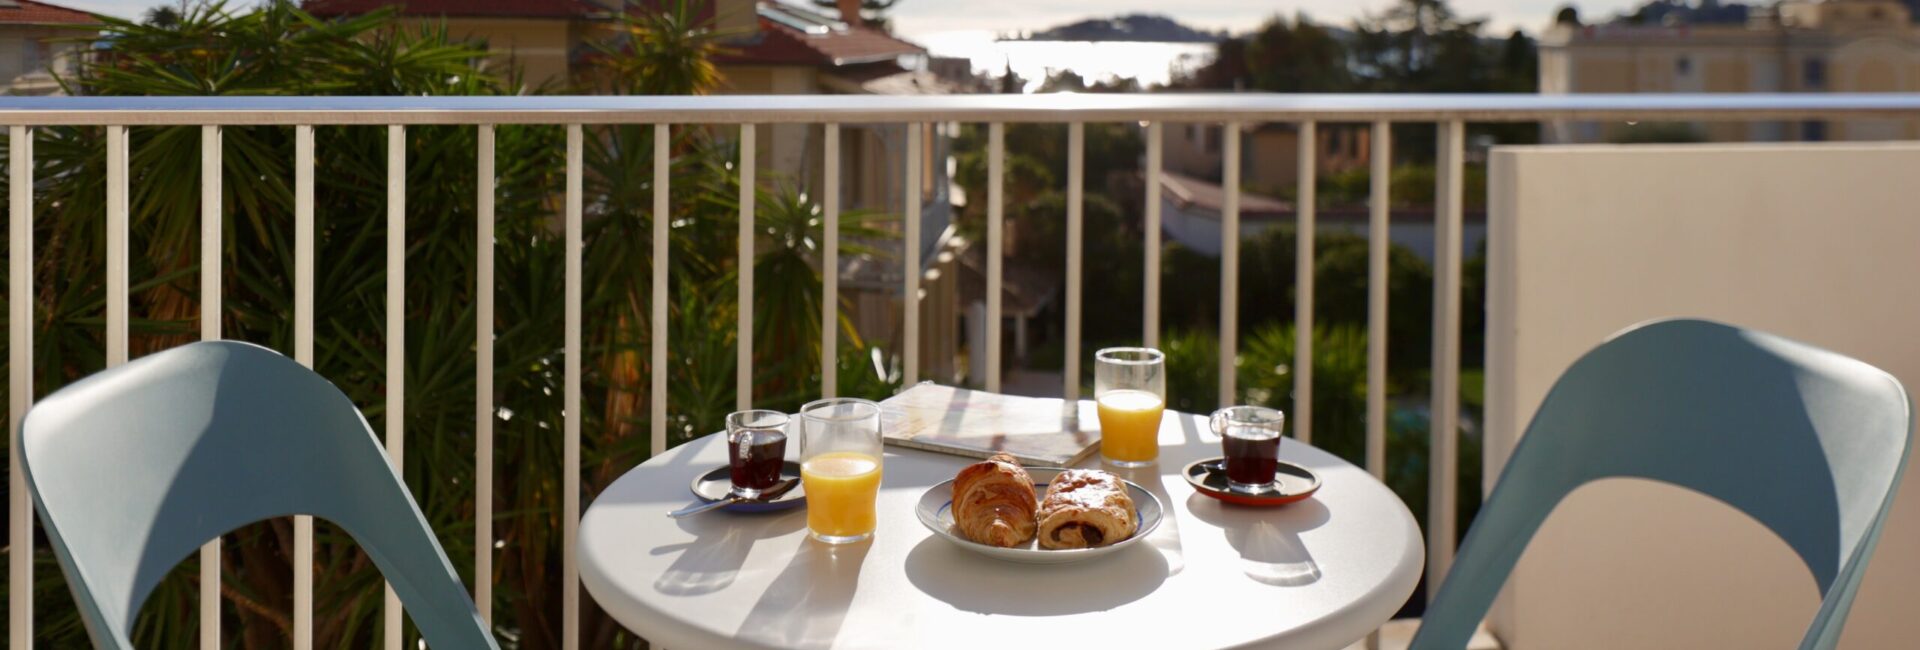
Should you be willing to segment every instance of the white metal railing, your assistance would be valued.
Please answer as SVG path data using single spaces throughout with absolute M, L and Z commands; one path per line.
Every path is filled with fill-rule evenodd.
M 186 125 L 202 127 L 202 251 L 220 251 L 220 128 L 241 125 L 295 126 L 295 360 L 313 363 L 314 125 L 385 125 L 388 129 L 387 446 L 396 468 L 403 456 L 404 129 L 410 125 L 470 125 L 478 127 L 478 286 L 492 286 L 496 124 L 565 124 L 566 129 L 564 399 L 563 647 L 578 648 L 580 596 L 574 547 L 579 515 L 582 258 L 582 124 L 654 124 L 654 212 L 668 211 L 671 124 L 739 124 L 741 257 L 752 260 L 756 123 L 818 123 L 825 127 L 825 269 L 833 269 L 838 254 L 839 166 L 839 124 L 987 122 L 989 130 L 987 313 L 991 324 L 1001 313 L 1005 122 L 1068 123 L 1065 396 L 1079 396 L 1085 122 L 1146 123 L 1144 344 L 1159 344 L 1162 139 L 1164 122 L 1224 123 L 1227 127 L 1222 241 L 1221 400 L 1230 401 L 1234 386 L 1238 270 L 1239 132 L 1246 123 L 1295 122 L 1300 131 L 1294 422 L 1297 437 L 1309 439 L 1316 123 L 1372 123 L 1366 468 L 1377 477 L 1384 472 L 1389 125 L 1396 122 L 1435 123 L 1438 129 L 1431 478 L 1428 535 L 1429 595 L 1452 559 L 1457 470 L 1464 123 L 1551 120 L 1749 120 L 1920 117 L 1920 94 L 1612 95 L 1370 95 L 1137 94 L 1129 95 L 984 95 L 933 97 L 826 96 L 373 98 L 208 97 L 204 98 L 0 98 L 0 121 L 10 132 L 9 425 L 15 430 L 32 401 L 32 126 L 103 125 L 108 133 L 108 254 L 107 345 L 110 366 L 126 361 L 128 339 L 127 134 L 129 126 Z M 480 290 L 477 301 L 475 601 L 491 621 L 493 295 Z M 11 646 L 31 647 L 32 506 L 12 447 L 9 577 Z M 908 128 L 906 156 L 906 265 L 918 267 L 922 128 Z M 753 274 L 741 273 L 737 407 L 751 406 Z M 667 329 L 652 330 L 651 449 L 665 447 Z M 909 383 L 919 380 L 919 273 L 905 277 L 904 376 Z M 666 323 L 668 219 L 653 220 L 652 323 Z M 219 338 L 220 272 L 218 256 L 209 256 L 202 270 L 202 338 Z M 295 574 L 294 647 L 305 650 L 312 644 L 312 575 L 304 569 Z M 835 321 L 823 313 L 823 395 L 834 391 Z M 312 519 L 296 516 L 295 567 L 312 566 Z M 1000 328 L 989 326 L 985 383 L 999 388 Z M 401 609 L 390 588 L 386 597 L 386 648 L 398 650 Z M 219 584 L 218 539 L 203 547 L 201 585 Z M 219 630 L 218 593 L 201 598 L 202 630 Z M 836 304 L 837 275 L 824 273 L 824 305 Z M 201 646 L 219 648 L 218 636 L 206 634 Z

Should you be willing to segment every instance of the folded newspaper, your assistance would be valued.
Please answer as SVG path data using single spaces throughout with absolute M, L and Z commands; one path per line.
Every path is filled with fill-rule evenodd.
M 1033 398 L 957 388 L 925 382 L 909 388 L 881 402 L 885 444 L 984 459 L 998 452 L 1006 452 L 1027 465 L 1039 467 L 1067 467 L 1078 463 L 1095 450 L 1100 440 L 1099 425 L 1092 401 L 1070 403 L 1058 398 Z

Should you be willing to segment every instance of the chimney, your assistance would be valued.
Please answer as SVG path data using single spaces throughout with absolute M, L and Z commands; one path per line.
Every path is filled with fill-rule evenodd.
M 859 11 L 863 0 L 837 0 L 837 6 L 842 21 L 853 27 L 863 26 L 864 22 Z

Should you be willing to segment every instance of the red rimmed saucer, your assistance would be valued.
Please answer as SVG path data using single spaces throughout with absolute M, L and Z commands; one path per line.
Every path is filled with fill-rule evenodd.
M 1255 492 L 1238 490 L 1230 487 L 1226 474 L 1224 457 L 1215 457 L 1194 462 L 1184 468 L 1183 475 L 1187 482 L 1200 493 L 1232 504 L 1261 507 L 1270 507 L 1290 504 L 1311 497 L 1321 486 L 1321 479 L 1305 467 L 1282 461 L 1277 466 L 1274 486 Z

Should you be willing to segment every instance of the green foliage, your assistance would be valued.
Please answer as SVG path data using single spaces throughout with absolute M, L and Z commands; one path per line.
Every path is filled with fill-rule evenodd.
M 726 52 L 721 42 L 738 34 L 713 29 L 710 23 L 699 18 L 699 4 L 692 5 L 686 0 L 676 0 L 670 5 L 664 3 L 657 9 L 613 12 L 618 38 L 590 43 L 602 61 L 596 76 L 603 78 L 608 94 L 627 95 L 678 95 L 703 94 L 719 85 L 722 76 L 712 57 Z
M 477 289 L 495 297 L 495 572 L 497 632 L 510 648 L 557 648 L 560 635 L 564 251 L 558 226 L 564 175 L 564 129 L 540 125 L 496 128 L 496 285 L 476 288 L 476 128 L 421 126 L 406 128 L 405 477 L 454 565 L 470 584 L 473 578 L 475 333 Z M 738 281 L 735 148 L 708 129 L 682 128 L 670 132 L 669 321 L 651 323 L 653 130 L 649 125 L 585 129 L 584 145 L 583 482 L 586 499 L 648 455 L 651 328 L 667 327 L 670 441 L 714 431 L 733 404 Z M 63 81 L 79 95 L 500 95 L 524 92 L 511 74 L 487 70 L 484 44 L 452 41 L 441 26 L 402 28 L 391 10 L 325 22 L 282 0 L 244 9 L 192 4 L 151 25 L 106 18 L 114 48 Z M 387 129 L 315 127 L 315 367 L 348 394 L 377 427 L 385 414 Z M 35 387 L 42 395 L 104 367 L 104 134 L 99 128 L 49 127 L 35 130 Z M 293 353 L 294 129 L 286 127 L 223 128 L 223 334 Z M 199 128 L 137 127 L 130 130 L 132 352 L 136 356 L 193 340 L 199 324 Z M 818 390 L 820 301 L 817 243 L 824 226 L 818 205 L 782 184 L 758 188 L 760 242 L 756 260 L 755 403 L 790 409 Z M 290 632 L 292 525 L 280 518 L 227 535 L 222 571 L 224 637 L 232 648 L 285 648 Z M 709 29 L 680 11 L 622 23 L 639 49 L 604 44 L 602 76 L 635 91 L 704 92 L 715 80 L 697 60 L 713 53 Z M 369 648 L 380 635 L 380 575 L 344 532 L 322 522 L 316 533 L 316 648 Z M 141 647 L 192 647 L 198 638 L 196 561 L 190 558 L 165 580 L 141 611 L 135 639 Z M 87 644 L 60 572 L 44 550 L 36 558 L 35 637 L 52 648 Z M 848 330 L 839 360 L 842 394 L 879 397 L 898 385 L 896 363 Z M 591 607 L 581 627 L 584 647 L 632 647 L 640 641 Z M 887 216 L 849 211 L 841 217 L 848 238 L 885 238 L 871 223 Z
M 1423 209 L 1431 209 L 1435 204 L 1437 188 L 1437 170 L 1432 164 L 1408 164 L 1394 167 L 1391 171 L 1389 183 L 1389 196 L 1393 206 Z M 1371 174 L 1368 168 L 1358 168 L 1320 176 L 1316 196 L 1323 204 L 1340 205 L 1364 205 L 1371 193 Z M 1463 164 L 1463 206 L 1469 209 L 1483 209 L 1486 205 L 1487 180 L 1485 164 Z
M 1627 144 L 1668 143 L 1691 143 L 1706 142 L 1706 137 L 1692 124 L 1680 122 L 1636 122 L 1617 127 L 1609 135 L 1608 142 Z

